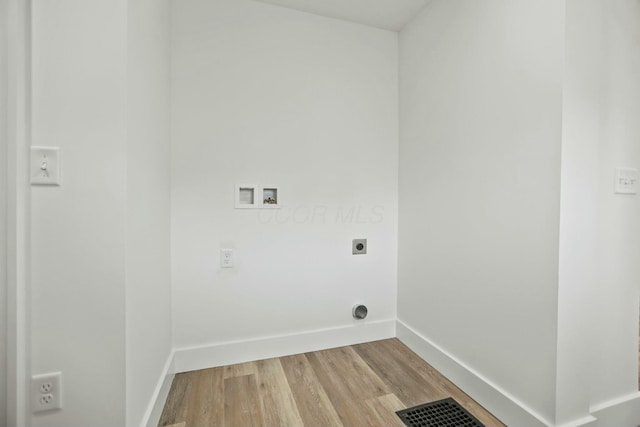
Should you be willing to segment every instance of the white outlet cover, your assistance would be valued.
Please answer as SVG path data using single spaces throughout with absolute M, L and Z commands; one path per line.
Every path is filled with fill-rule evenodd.
M 61 150 L 57 147 L 45 147 L 35 146 L 31 148 L 30 171 L 31 185 L 48 185 L 57 186 L 61 185 Z
M 33 376 L 31 383 L 32 411 L 35 413 L 53 410 L 62 408 L 62 376 L 61 372 Z
M 220 267 L 223 268 L 233 268 L 234 263 L 233 262 L 233 250 L 231 249 L 221 249 L 220 252 Z
M 638 169 L 628 168 L 624 168 L 620 167 L 615 169 L 615 194 L 620 194 L 633 195 L 637 194 L 638 190 L 638 185 L 639 173 Z

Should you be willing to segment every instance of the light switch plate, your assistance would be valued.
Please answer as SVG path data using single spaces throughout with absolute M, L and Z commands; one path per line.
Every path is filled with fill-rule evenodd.
M 620 194 L 635 195 L 638 191 L 638 185 L 639 173 L 638 169 L 628 168 L 622 168 L 620 167 L 615 169 L 615 193 Z
M 35 146 L 31 148 L 30 176 L 32 185 L 50 185 L 57 186 L 61 185 L 61 152 L 59 148 L 55 147 L 41 147 Z

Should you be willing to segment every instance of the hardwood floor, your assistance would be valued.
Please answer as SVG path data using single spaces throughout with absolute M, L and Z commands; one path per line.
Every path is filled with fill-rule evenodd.
M 327 427 L 331 426 L 358 427 L 403 427 L 404 425 L 394 413 L 399 410 L 448 397 L 452 397 L 487 427 L 499 427 L 504 425 L 442 375 L 396 339 L 381 341 L 248 363 L 177 374 L 174 380 L 158 427 L 245 427 L 260 426 L 269 427 L 286 426 Z

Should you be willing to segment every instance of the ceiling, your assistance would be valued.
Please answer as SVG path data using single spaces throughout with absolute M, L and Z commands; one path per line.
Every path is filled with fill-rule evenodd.
M 349 21 L 398 32 L 432 0 L 255 0 L 302 11 Z

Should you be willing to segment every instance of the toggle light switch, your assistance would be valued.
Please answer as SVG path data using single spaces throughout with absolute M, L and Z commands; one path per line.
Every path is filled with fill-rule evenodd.
M 638 169 L 626 168 L 615 168 L 615 194 L 624 194 L 633 195 L 637 194 L 638 190 L 638 185 L 639 173 Z
M 33 185 L 52 185 L 59 186 L 61 183 L 61 152 L 59 148 L 55 147 L 31 147 L 30 171 L 31 183 Z

